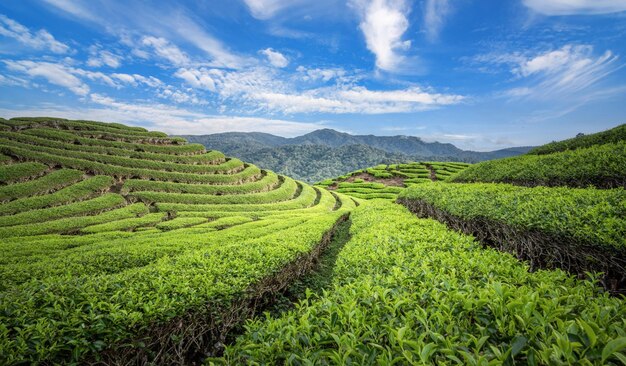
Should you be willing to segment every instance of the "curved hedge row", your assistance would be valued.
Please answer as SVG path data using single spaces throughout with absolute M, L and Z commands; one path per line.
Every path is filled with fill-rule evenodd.
M 249 204 L 276 203 L 292 199 L 298 188 L 298 184 L 292 178 L 283 177 L 283 182 L 280 186 L 273 190 L 264 192 L 232 195 L 217 195 L 178 193 L 158 192 L 142 191 L 133 193 L 128 196 L 138 199 L 144 202 L 174 203 L 179 204 Z
M 544 155 L 526 155 L 484 162 L 476 164 L 452 177 L 451 182 L 490 182 L 509 183 L 527 186 L 558 186 L 565 185 L 575 187 L 585 187 L 592 185 L 601 188 L 626 187 L 626 141 L 613 143 Z
M 81 229 L 81 233 L 91 234 L 96 233 L 125 230 L 133 230 L 139 227 L 148 226 L 154 226 L 162 221 L 167 217 L 167 213 L 151 213 L 143 216 L 119 220 L 114 221 L 102 224 L 91 225 Z
M 9 139 L 14 139 L 26 143 L 48 147 L 109 155 L 113 155 L 146 160 L 152 160 L 166 162 L 174 162 L 184 164 L 199 164 L 212 165 L 222 163 L 226 160 L 222 152 L 212 151 L 203 154 L 187 155 L 180 155 L 138 151 L 134 149 L 106 146 L 104 146 L 99 142 L 103 140 L 84 138 L 68 133 L 49 133 L 45 130 L 44 133 L 34 133 L 38 130 L 27 130 L 23 133 L 7 132 L 0 132 L 0 136 Z M 48 135 L 43 138 L 37 135 Z
M 10 215 L 25 211 L 61 205 L 90 198 L 102 193 L 110 188 L 114 183 L 114 179 L 107 176 L 96 176 L 79 182 L 50 194 L 24 198 L 18 199 L 4 204 L 0 204 L 0 216 L 6 215 Z
M 409 188 L 399 196 L 399 201 L 422 216 L 434 217 L 449 224 L 453 227 L 475 235 L 487 244 L 516 253 L 519 258 L 530 260 L 532 268 L 547 267 L 562 267 L 581 274 L 587 271 L 606 271 L 605 287 L 616 290 L 626 286 L 626 191 L 621 188 L 610 190 L 536 187 L 531 188 L 500 184 L 427 184 Z
M 100 214 L 92 216 L 83 216 L 71 217 L 54 220 L 50 220 L 50 216 L 45 216 L 45 222 L 25 224 L 6 227 L 0 227 L 0 238 L 39 235 L 51 233 L 70 232 L 74 230 L 78 230 L 84 227 L 137 216 L 143 214 L 148 213 L 148 208 L 143 204 L 135 204 L 113 210 L 104 212 Z M 95 200 L 108 200 L 107 204 L 111 204 L 115 202 L 113 197 L 105 195 L 92 200 L 80 202 L 84 204 L 93 204 L 87 209 L 90 213 L 97 209 L 95 205 Z
M 191 194 L 214 195 L 228 195 L 261 192 L 273 189 L 279 184 L 278 175 L 270 171 L 263 171 L 264 175 L 261 179 L 236 185 L 217 185 L 197 184 L 179 183 L 134 179 L 129 179 L 125 180 L 122 190 L 125 194 L 142 191 L 161 192 Z
M 9 183 L 18 182 L 23 180 L 41 175 L 47 170 L 48 170 L 48 166 L 45 165 L 38 162 L 29 162 L 25 163 L 22 163 L 6 165 L 0 165 L 0 183 Z
M 237 173 L 224 175 L 220 174 L 200 174 L 171 172 L 119 166 L 57 155 L 39 152 L 12 146 L 0 145 L 0 152 L 1 152 L 24 159 L 41 161 L 51 164 L 59 164 L 65 167 L 83 170 L 89 172 L 117 177 L 125 177 L 189 183 L 224 184 L 235 184 L 249 181 L 257 178 L 261 173 L 260 169 L 252 165 Z
M 112 124 L 103 122 L 71 120 L 55 118 L 41 117 L 37 118 L 19 117 L 9 119 L 8 123 L 21 127 L 42 126 L 52 126 L 57 128 L 61 127 L 74 130 L 82 130 L 104 132 L 121 133 L 133 136 L 158 137 L 167 137 L 166 133 L 154 131 L 148 131 L 143 128 L 131 127 L 120 124 Z
M 142 169 L 161 170 L 175 172 L 201 174 L 229 173 L 239 170 L 243 167 L 243 162 L 237 159 L 231 159 L 223 163 L 216 165 L 196 165 L 159 161 L 147 160 L 116 155 L 111 155 L 92 152 L 84 152 L 80 150 L 80 145 L 68 145 L 63 149 L 38 145 L 37 150 L 38 152 L 91 161 L 105 164 Z M 25 149 L 32 148 L 32 145 L 11 140 L 0 137 L 0 144 L 2 145 Z M 18 133 L 13 135 L 19 139 L 22 139 Z
M 223 204 L 196 204 L 174 203 L 165 203 L 157 202 L 156 207 L 161 211 L 172 211 L 176 212 L 189 211 L 232 212 L 245 211 L 285 210 L 291 210 L 313 206 L 319 201 L 319 193 L 312 187 L 298 182 L 298 188 L 300 192 L 290 200 L 272 203 L 260 203 L 256 204 L 252 203 L 242 203 L 234 205 L 225 203 Z
M 44 261 L 32 268 L 34 273 L 39 269 L 45 270 L 37 281 L 24 282 L 0 299 L 0 363 L 35 362 L 81 362 L 90 358 L 111 364 L 119 357 L 146 357 L 158 354 L 162 357 L 174 357 L 204 339 L 198 334 L 215 334 L 228 325 L 226 319 L 241 319 L 251 314 L 244 305 L 259 294 L 272 290 L 276 283 L 263 283 L 264 279 L 273 276 L 290 263 L 310 252 L 319 244 L 341 214 L 337 213 L 312 218 L 274 221 L 275 230 L 267 231 L 265 222 L 255 230 L 255 222 L 224 230 L 222 236 L 194 234 L 182 236 L 176 231 L 159 235 L 160 248 L 172 247 L 172 255 L 165 255 L 165 248 L 157 260 L 152 253 L 155 233 L 141 234 L 131 241 L 113 240 L 105 244 L 107 248 L 120 248 L 108 254 L 100 250 L 88 255 L 79 251 L 52 266 Z M 38 319 L 46 318 L 54 322 L 55 327 L 42 327 Z M 202 346 L 210 347 L 219 338 L 210 338 Z M 46 270 L 59 268 L 58 275 L 46 275 Z M 94 274 L 79 275 L 85 268 L 94 269 Z M 300 272 L 285 272 L 289 279 Z M 8 337 L 9 329 L 20 331 Z M 71 266 L 69 271 L 59 272 L 67 265 Z M 188 326 L 182 330 L 178 325 L 182 322 Z M 121 249 L 124 243 L 133 244 Z M 134 270 L 122 270 L 132 266 Z
M 134 126 L 130 126 L 118 123 L 101 122 L 97 121 L 74 120 L 74 121 L 62 118 L 50 117 L 15 117 L 10 119 L 10 122 L 19 124 L 22 127 L 29 126 L 33 123 L 45 124 L 46 123 L 56 124 L 68 122 L 73 122 L 85 124 L 89 124 L 95 126 L 101 126 L 123 130 L 126 130 L 138 132 L 148 132 L 145 128 Z
M 86 215 L 98 213 L 102 211 L 122 206 L 127 202 L 122 196 L 113 193 L 109 193 L 89 200 L 72 203 L 66 205 L 32 210 L 15 214 L 10 216 L 0 216 L 0 226 L 5 227 L 3 226 L 23 225 L 32 223 L 36 223 L 68 217 Z M 12 228 L 7 228 L 8 232 Z
M 0 202 L 4 202 L 15 199 L 44 194 L 52 192 L 77 182 L 83 178 L 83 174 L 81 171 L 70 169 L 61 169 L 59 170 L 50 172 L 50 173 L 39 178 L 21 183 L 17 183 L 0 187 Z
M 81 137 L 75 133 L 65 132 L 50 128 L 35 128 L 22 131 L 20 133 L 51 139 L 56 139 L 71 143 L 78 141 L 87 145 L 96 146 L 100 146 L 123 149 L 142 152 L 147 152 L 157 154 L 162 154 L 186 156 L 191 157 L 195 154 L 204 153 L 205 149 L 202 144 L 169 145 L 147 144 L 105 140 L 101 139 L 91 139 Z

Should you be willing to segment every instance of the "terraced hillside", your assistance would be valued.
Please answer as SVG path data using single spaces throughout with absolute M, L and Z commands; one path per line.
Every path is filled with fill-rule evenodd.
M 504 183 L 451 183 L 475 166 L 435 162 L 373 167 L 327 182 L 331 189 L 311 186 L 163 134 L 117 124 L 44 118 L 0 120 L 0 293 L 0 364 L 203 364 L 250 365 L 508 364 L 548 365 L 557 364 L 608 365 L 626 364 L 626 299 L 619 293 L 624 287 L 623 247 L 626 233 L 624 188 L 523 187 Z
M 328 240 L 334 226 L 359 200 L 311 186 L 206 149 L 202 146 L 140 128 L 104 123 L 41 118 L 0 120 L 0 130 L 0 250 L 0 364 L 79 361 L 156 360 L 162 363 L 193 358 L 194 352 L 210 350 L 237 320 L 247 318 L 261 298 L 284 287 L 287 280 L 305 273 Z
M 467 168 L 471 164 L 452 162 L 416 162 L 405 164 L 378 165 L 370 168 L 355 171 L 333 179 L 328 179 L 316 184 L 316 186 L 362 199 L 394 199 L 407 187 L 417 184 L 433 181 L 446 181 L 455 173 Z
M 585 135 L 571 139 L 552 143 L 539 147 L 524 155 L 515 157 L 484 162 L 475 165 L 452 178 L 453 182 L 503 182 L 527 186 L 567 186 L 584 188 L 590 186 L 601 188 L 607 188 L 626 187 L 626 125 L 622 125 L 613 129 L 595 134 Z
M 553 143 L 537 148 L 525 155 L 475 164 L 448 179 L 452 184 L 438 184 L 415 186 L 402 193 L 399 201 L 422 217 L 436 218 L 454 228 L 475 236 L 488 245 L 512 252 L 520 259 L 530 261 L 532 268 L 563 268 L 584 278 L 587 272 L 602 272 L 600 279 L 604 287 L 615 292 L 626 292 L 626 190 L 626 124 L 610 130 Z

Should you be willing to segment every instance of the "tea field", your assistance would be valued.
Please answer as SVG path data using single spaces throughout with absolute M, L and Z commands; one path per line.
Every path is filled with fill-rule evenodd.
M 454 174 L 467 168 L 470 164 L 453 162 L 417 162 L 405 164 L 379 165 L 374 167 L 355 171 L 333 179 L 328 179 L 320 182 L 315 185 L 329 190 L 339 192 L 354 197 L 364 199 L 395 199 L 407 187 L 422 183 L 434 181 L 446 181 Z
M 0 364 L 263 364 L 316 365 L 441 364 L 626 365 L 626 193 L 626 154 L 623 127 L 583 139 L 550 144 L 522 156 L 476 164 L 424 162 L 378 166 L 326 180 L 313 186 L 161 133 L 120 124 L 43 118 L 0 119 L 0 298 Z

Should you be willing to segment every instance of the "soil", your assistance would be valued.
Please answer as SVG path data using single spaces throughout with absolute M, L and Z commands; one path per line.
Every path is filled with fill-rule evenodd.
M 437 181 L 436 171 L 435 170 L 432 165 L 428 164 L 424 164 L 426 167 L 430 172 L 430 179 L 433 181 Z

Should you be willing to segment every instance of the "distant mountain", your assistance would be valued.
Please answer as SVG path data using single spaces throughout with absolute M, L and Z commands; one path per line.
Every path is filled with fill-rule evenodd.
M 384 151 L 409 155 L 454 155 L 463 151 L 453 145 L 448 143 L 441 143 L 437 142 L 429 143 L 422 141 L 419 137 L 399 135 L 395 136 L 353 135 L 336 131 L 331 129 L 321 129 L 302 136 L 291 139 L 290 144 L 296 144 L 301 145 L 305 144 L 318 145 L 316 144 L 336 147 L 360 144 L 370 146 Z
M 308 182 L 314 182 L 378 164 L 385 164 L 416 161 L 449 161 L 476 162 L 519 155 L 528 152 L 533 147 L 517 147 L 488 152 L 464 151 L 449 143 L 425 142 L 418 137 L 400 135 L 394 136 L 352 135 L 329 129 L 321 129 L 298 137 L 286 138 L 264 133 L 253 132 L 249 133 L 232 132 L 206 135 L 183 135 L 188 141 L 202 144 L 208 148 L 221 151 L 228 155 L 249 161 L 263 168 L 272 170 Z

